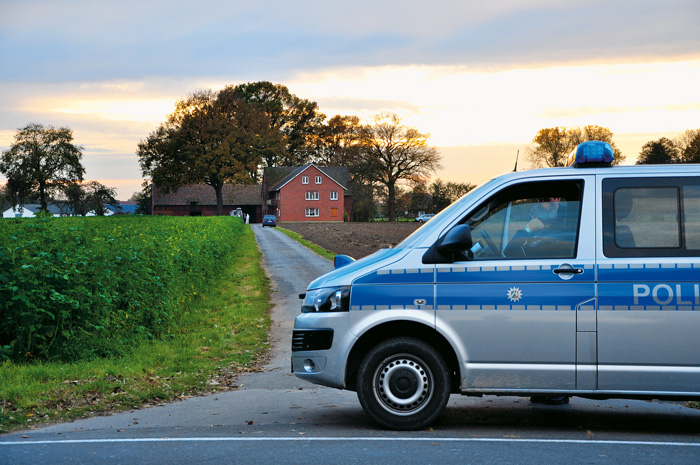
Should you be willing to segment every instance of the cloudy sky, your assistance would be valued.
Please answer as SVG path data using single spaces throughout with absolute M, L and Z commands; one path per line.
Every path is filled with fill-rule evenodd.
M 121 200 L 140 190 L 141 174 L 135 154 L 136 145 L 161 123 L 177 101 L 197 89 L 220 89 L 226 85 L 265 80 L 286 85 L 297 96 L 316 101 L 325 115 L 355 114 L 367 120 L 379 112 L 395 112 L 409 125 L 431 134 L 430 142 L 443 153 L 443 167 L 436 175 L 444 180 L 478 183 L 512 168 L 518 150 L 522 154 L 540 128 L 595 124 L 609 127 L 629 163 L 634 161 L 644 143 L 700 127 L 700 0 L 537 0 L 325 1 L 147 0 L 110 2 L 97 0 L 0 0 L 0 151 L 9 148 L 18 129 L 31 122 L 72 128 L 76 143 L 83 147 L 87 177 L 117 188 Z

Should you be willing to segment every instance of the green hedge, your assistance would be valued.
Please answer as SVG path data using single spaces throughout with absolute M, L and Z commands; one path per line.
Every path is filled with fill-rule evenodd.
M 243 227 L 239 219 L 228 217 L 137 217 L 13 219 L 0 220 L 0 358 L 16 361 L 45 360 L 73 361 L 120 354 L 141 341 L 163 337 L 177 330 L 177 322 L 190 298 L 206 286 L 221 268 L 223 261 L 235 256 L 237 243 Z

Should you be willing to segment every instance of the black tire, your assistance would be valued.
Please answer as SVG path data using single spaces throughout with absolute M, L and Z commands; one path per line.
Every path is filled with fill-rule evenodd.
M 451 390 L 451 381 L 447 365 L 441 355 L 430 345 L 420 340 L 412 338 L 394 338 L 383 342 L 374 347 L 364 358 L 358 370 L 357 383 L 357 392 L 360 403 L 367 414 L 380 425 L 389 429 L 404 430 L 414 430 L 427 427 L 441 414 L 447 403 Z

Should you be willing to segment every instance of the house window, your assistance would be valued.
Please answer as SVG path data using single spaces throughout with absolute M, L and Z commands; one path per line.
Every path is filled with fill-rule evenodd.
M 330 200 L 338 200 L 338 192 L 336 191 L 331 191 L 330 194 Z
M 307 191 L 305 194 L 305 199 L 308 200 L 319 200 L 319 192 L 317 191 L 313 192 L 311 191 Z
M 320 176 L 316 176 L 315 179 L 315 184 L 321 184 L 322 182 L 322 177 Z
M 338 208 L 331 208 L 331 217 L 337 217 L 338 215 Z
M 309 184 L 309 177 L 307 176 L 302 176 L 302 184 Z
M 308 208 L 304 211 L 306 212 L 306 217 L 319 217 L 319 209 L 317 208 Z

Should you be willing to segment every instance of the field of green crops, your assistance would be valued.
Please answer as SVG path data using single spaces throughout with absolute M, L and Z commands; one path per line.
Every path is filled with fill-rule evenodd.
M 0 220 L 0 360 L 23 362 L 40 360 L 75 361 L 118 355 L 147 340 L 167 338 L 176 330 L 188 301 L 208 286 L 226 264 L 236 256 L 236 247 L 245 226 L 236 218 L 226 217 L 125 217 L 18 219 Z

